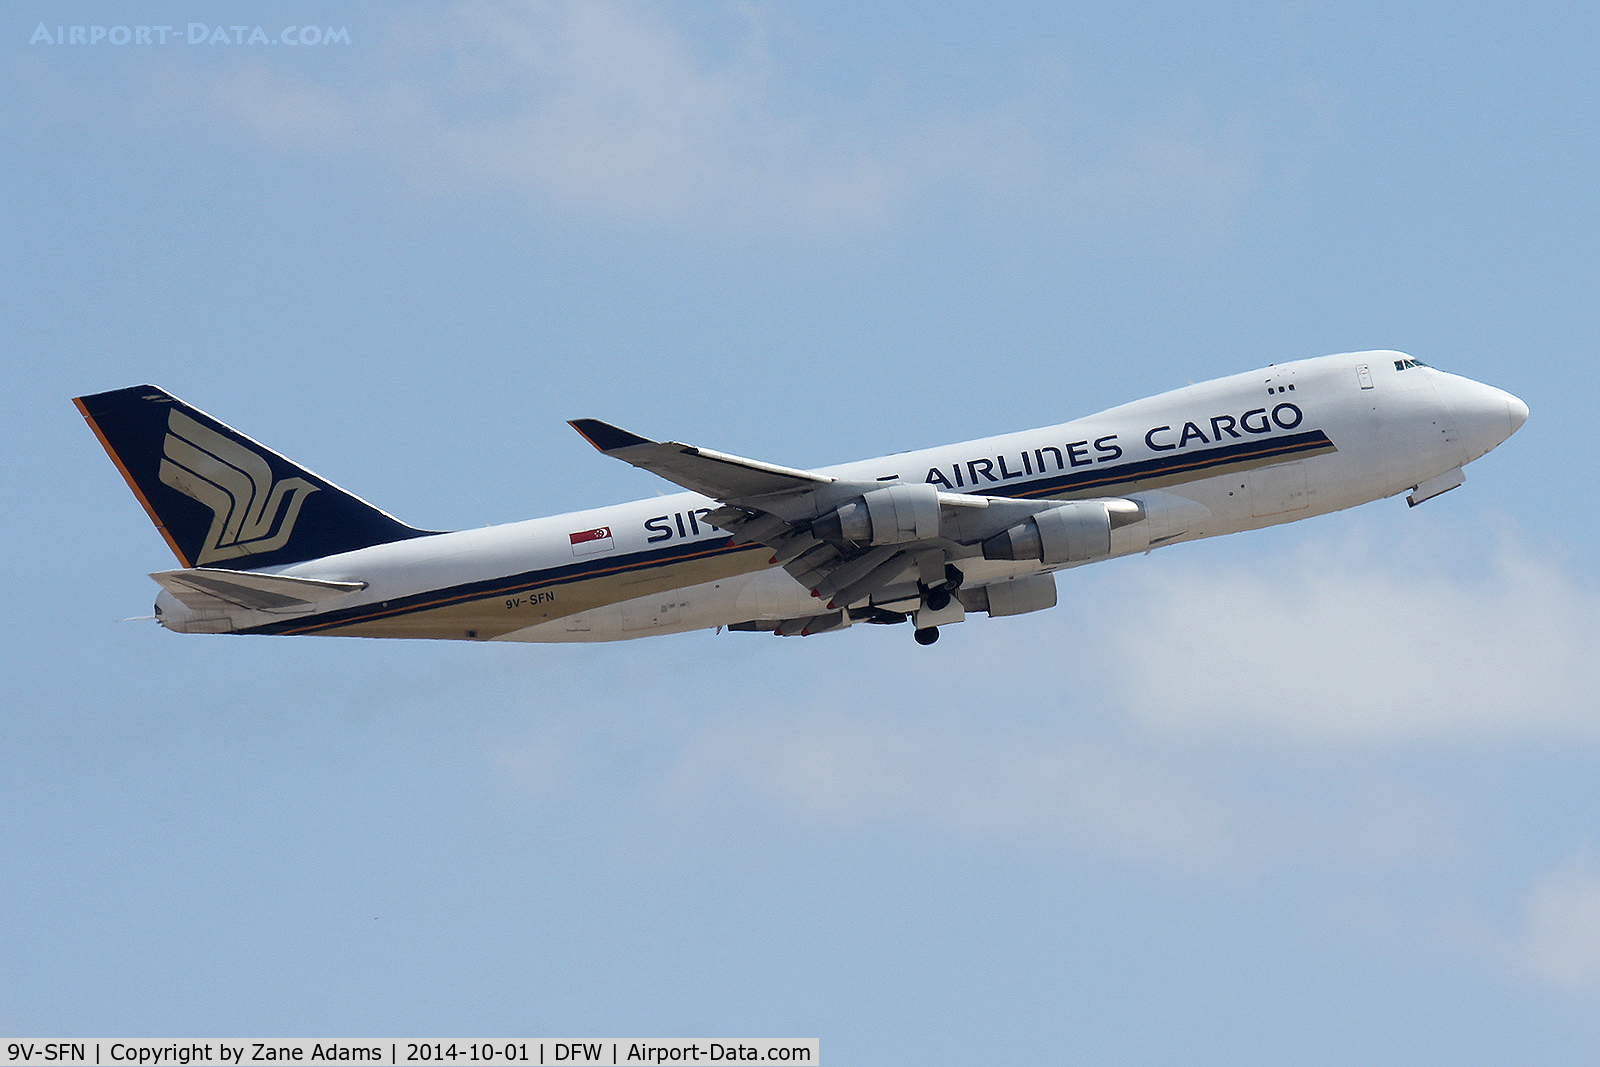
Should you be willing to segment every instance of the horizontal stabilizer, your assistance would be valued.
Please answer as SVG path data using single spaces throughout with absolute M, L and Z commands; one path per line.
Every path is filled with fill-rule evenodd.
M 337 582 L 278 575 L 209 568 L 192 568 L 154 573 L 150 576 L 190 609 L 198 611 L 214 610 L 220 607 L 236 607 L 272 613 L 291 613 L 310 610 L 318 603 L 365 589 L 365 582 Z
M 569 423 L 601 452 L 651 472 L 688 489 L 722 501 L 734 500 L 809 489 L 833 483 L 834 479 L 824 475 L 743 458 L 677 442 L 656 442 L 598 420 L 578 419 Z

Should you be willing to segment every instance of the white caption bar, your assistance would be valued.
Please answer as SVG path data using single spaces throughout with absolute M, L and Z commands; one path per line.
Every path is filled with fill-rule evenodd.
M 188 1040 L 114 1039 L 59 1040 L 19 1039 L 5 1041 L 0 1065 L 123 1067 L 236 1067 L 240 1065 L 427 1065 L 431 1067 L 527 1067 L 533 1065 L 789 1064 L 813 1067 L 819 1063 L 819 1039 L 514 1039 L 493 1041 L 461 1039 L 248 1040 L 215 1038 Z

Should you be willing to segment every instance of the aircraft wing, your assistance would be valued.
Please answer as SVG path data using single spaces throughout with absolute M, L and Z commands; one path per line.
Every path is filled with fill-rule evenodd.
M 816 488 L 836 481 L 828 476 L 747 459 L 677 442 L 656 442 L 596 419 L 577 419 L 568 423 L 601 452 L 656 474 L 683 487 L 720 501 Z
M 982 554 L 981 541 L 1056 504 L 938 492 L 934 486 L 845 481 L 817 473 L 750 460 L 677 442 L 656 442 L 598 420 L 582 419 L 570 422 L 598 450 L 719 501 L 724 506 L 709 513 L 706 520 L 745 543 L 759 542 L 773 549 L 772 563 L 780 565 L 831 609 L 874 602 L 900 602 L 930 590 L 952 590 L 962 579 L 949 563 L 953 560 Z

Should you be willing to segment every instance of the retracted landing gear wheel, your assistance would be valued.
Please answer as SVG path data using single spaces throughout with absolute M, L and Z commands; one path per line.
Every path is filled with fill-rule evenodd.
M 951 594 L 947 589 L 939 588 L 927 591 L 924 601 L 928 610 L 934 612 L 942 611 L 948 606 L 951 600 Z
M 939 637 L 939 631 L 937 627 L 928 627 L 919 629 L 914 632 L 914 637 L 917 642 L 922 645 L 930 645 L 937 641 Z

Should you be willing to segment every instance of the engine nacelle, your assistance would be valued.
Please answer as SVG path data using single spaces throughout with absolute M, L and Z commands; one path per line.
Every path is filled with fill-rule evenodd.
M 1002 580 L 987 585 L 960 589 L 956 596 L 967 610 L 985 611 L 992 617 L 1023 614 L 1055 607 L 1058 603 L 1055 573 L 1045 572 Z
M 1111 530 L 1143 520 L 1143 512 L 1136 502 L 1129 500 L 1095 500 L 1070 503 L 1042 512 L 982 542 L 983 557 L 990 560 L 1037 561 L 1047 564 L 1081 563 L 1109 557 L 1112 549 Z
M 824 540 L 861 542 L 873 545 L 900 544 L 936 537 L 940 529 L 940 508 L 937 488 L 930 484 L 898 484 L 871 491 L 816 520 L 812 526 L 812 534 Z

